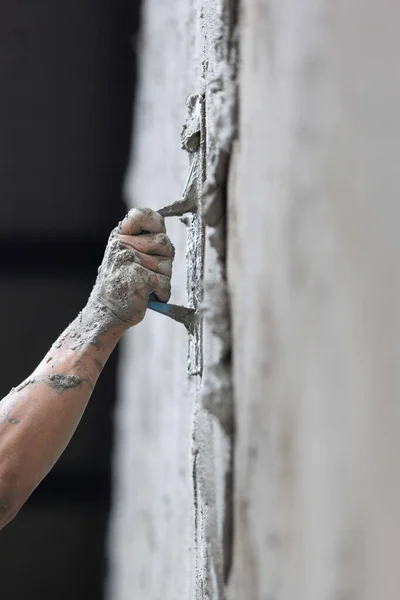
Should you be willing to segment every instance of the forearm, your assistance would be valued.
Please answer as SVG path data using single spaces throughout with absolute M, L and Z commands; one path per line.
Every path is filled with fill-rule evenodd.
M 57 460 L 67 445 L 79 422 L 101 370 L 124 331 L 140 322 L 144 317 L 147 308 L 149 295 L 154 292 L 159 300 L 167 302 L 170 295 L 170 282 L 174 249 L 167 235 L 163 218 L 151 209 L 132 209 L 121 223 L 111 233 L 92 293 L 84 310 L 59 338 L 32 375 L 0 402 L 0 529 L 9 522 Z
M 12 518 L 57 460 L 67 445 L 79 422 L 101 371 L 111 353 L 125 329 L 124 324 L 107 313 L 107 308 L 96 312 L 92 307 L 85 309 L 58 339 L 30 377 L 8 394 L 0 403 L 0 529 Z

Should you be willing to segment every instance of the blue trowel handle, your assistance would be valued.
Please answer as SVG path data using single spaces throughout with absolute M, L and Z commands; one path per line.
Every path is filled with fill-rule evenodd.
M 168 315 L 171 308 L 171 307 L 168 303 L 164 303 L 159 301 L 154 293 L 152 293 L 149 297 L 148 308 L 157 312 Z

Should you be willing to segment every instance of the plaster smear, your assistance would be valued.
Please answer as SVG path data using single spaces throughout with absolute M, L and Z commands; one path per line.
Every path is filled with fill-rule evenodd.
M 204 318 L 204 383 L 200 396 L 202 405 L 212 417 L 214 430 L 209 432 L 199 423 L 197 438 L 201 449 L 199 464 L 204 465 L 200 472 L 199 487 L 209 514 L 208 525 L 203 537 L 208 549 L 207 555 L 203 561 L 203 571 L 207 576 L 204 597 L 224 598 L 226 585 L 230 577 L 233 537 L 232 533 L 233 501 L 232 487 L 233 477 L 233 407 L 231 360 L 230 312 L 225 263 L 226 253 L 226 229 L 227 179 L 232 145 L 236 134 L 237 100 L 236 77 L 237 68 L 236 17 L 236 2 L 226 1 L 218 3 L 204 3 L 203 26 L 206 31 L 204 53 L 207 57 L 205 72 L 206 138 L 206 177 L 201 200 L 202 215 L 206 225 L 203 314 Z M 214 479 L 209 476 L 206 447 L 213 439 L 214 453 L 221 458 Z
M 230 379 L 230 348 L 228 298 L 225 285 L 225 188 L 231 146 L 235 131 L 235 60 L 234 42 L 235 12 L 232 3 L 221 0 L 173 0 L 166 5 L 155 0 L 144 3 L 144 29 L 142 33 L 141 74 L 136 110 L 134 147 L 126 187 L 130 203 L 146 204 L 157 210 L 180 198 L 189 167 L 195 165 L 190 194 L 190 211 L 183 220 L 186 226 L 174 219 L 167 220 L 168 233 L 176 244 L 172 302 L 196 307 L 199 315 L 198 329 L 189 341 L 189 379 L 186 360 L 188 337 L 183 328 L 159 315 L 148 315 L 143 323 L 126 336 L 121 368 L 120 402 L 117 417 L 114 514 L 110 531 L 111 573 L 108 597 L 113 600 L 131 600 L 132 596 L 147 600 L 223 599 L 226 582 L 230 572 L 231 520 L 232 401 Z M 186 209 L 177 202 L 173 214 Z M 184 153 L 180 147 L 179 136 L 183 124 L 182 142 Z
M 223 598 L 225 586 L 230 574 L 232 545 L 232 456 L 233 417 L 232 404 L 230 316 L 225 267 L 225 235 L 226 185 L 231 148 L 236 132 L 236 80 L 237 54 L 235 33 L 236 21 L 235 7 L 231 2 L 203 3 L 200 22 L 205 32 L 203 51 L 202 108 L 200 123 L 201 158 L 200 163 L 198 209 L 201 215 L 202 226 L 206 225 L 203 250 L 206 263 L 202 264 L 201 301 L 200 309 L 204 322 L 200 344 L 204 354 L 203 378 L 195 408 L 193 430 L 193 482 L 195 506 L 196 578 L 196 598 Z M 188 264 L 189 280 L 196 277 L 199 270 L 196 264 L 196 238 L 189 235 Z M 188 126 L 183 131 L 197 132 L 194 126 Z
M 237 7 L 235 2 L 226 0 L 218 5 L 216 18 L 211 5 L 206 5 L 204 13 L 204 29 L 213 31 L 213 35 L 208 35 L 208 53 L 215 59 L 208 61 L 205 75 L 206 85 L 205 89 L 207 124 L 207 175 L 202 196 L 202 215 L 207 228 L 207 240 L 203 311 L 208 335 L 213 341 L 213 351 L 208 353 L 204 380 L 203 405 L 218 418 L 225 430 L 229 431 L 232 427 L 232 401 L 230 357 L 231 349 L 231 338 L 230 313 L 225 264 L 226 256 L 226 231 L 227 181 L 232 145 L 237 132 L 236 124 L 237 116 L 237 84 L 236 80 L 238 55 L 237 40 Z
M 10 415 L 16 407 L 18 403 L 18 399 L 14 395 L 31 385 L 37 385 L 41 383 L 45 383 L 54 390 L 57 394 L 61 395 L 68 390 L 78 387 L 84 382 L 85 382 L 91 385 L 89 380 L 75 375 L 53 373 L 46 377 L 31 377 L 26 380 L 16 387 L 11 389 L 9 395 L 2 400 L 0 406 L 0 422 L 2 423 L 7 422 L 13 425 L 17 425 L 20 421 Z
M 79 387 L 84 382 L 90 383 L 89 380 L 73 374 L 52 373 L 45 377 L 36 377 L 34 376 L 29 378 L 16 387 L 11 389 L 10 396 L 25 389 L 27 386 L 40 384 L 41 383 L 45 383 L 55 390 L 59 394 L 60 394 L 69 389 Z M 16 402 L 14 401 L 14 407 Z

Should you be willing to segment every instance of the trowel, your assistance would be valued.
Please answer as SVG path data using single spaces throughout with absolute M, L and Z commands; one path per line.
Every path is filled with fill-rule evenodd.
M 187 307 L 166 303 L 160 302 L 157 298 L 153 292 L 149 297 L 148 308 L 154 311 L 167 316 L 180 323 L 184 324 L 188 331 L 191 332 L 194 324 L 194 316 L 195 310 Z
M 191 332 L 193 328 L 195 320 L 195 310 L 187 307 L 166 303 L 160 302 L 154 293 L 149 296 L 148 308 L 159 313 L 167 316 L 180 323 L 184 324 L 188 331 Z M 196 208 L 196 204 L 192 192 L 192 188 L 194 181 L 195 168 L 197 161 L 194 159 L 191 164 L 188 176 L 181 199 L 157 211 L 164 217 L 171 216 L 180 216 L 186 212 L 193 212 Z

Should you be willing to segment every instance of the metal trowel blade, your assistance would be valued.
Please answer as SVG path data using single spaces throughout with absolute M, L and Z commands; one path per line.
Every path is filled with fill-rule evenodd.
M 149 298 L 148 307 L 152 310 L 161 314 L 165 315 L 178 322 L 184 324 L 188 331 L 192 330 L 193 326 L 195 310 L 187 307 L 166 303 L 161 302 L 157 300 L 155 295 L 151 294 Z

